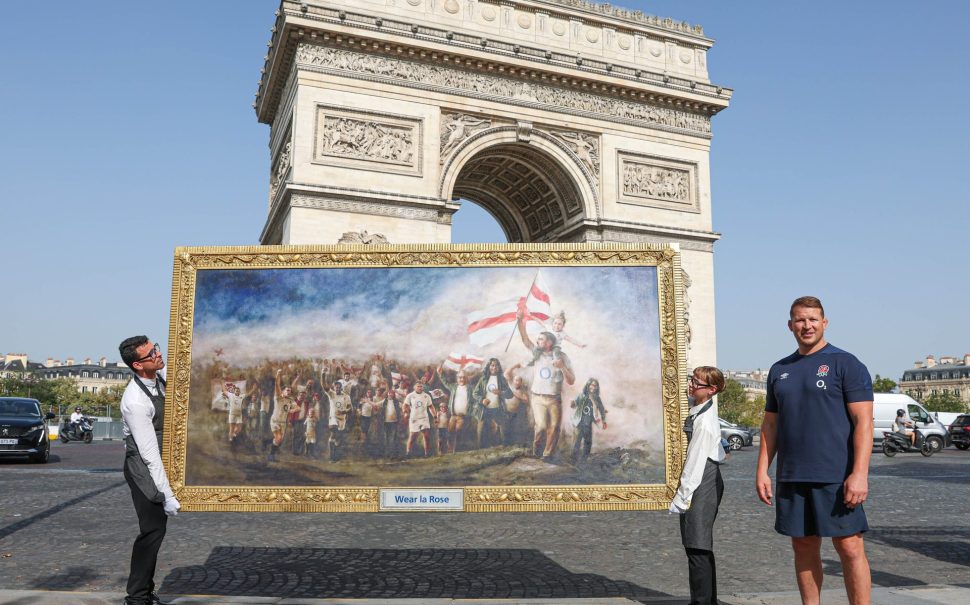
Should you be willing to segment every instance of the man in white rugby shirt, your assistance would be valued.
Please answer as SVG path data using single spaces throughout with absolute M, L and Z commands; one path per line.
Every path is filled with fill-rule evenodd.
M 120 357 L 135 375 L 125 389 L 121 402 L 121 409 L 126 447 L 124 474 L 129 485 L 135 510 L 139 521 L 139 534 L 133 544 L 125 605 L 164 605 L 155 592 L 154 579 L 158 552 L 166 532 L 167 517 L 176 515 L 181 506 L 171 487 L 161 460 L 161 445 L 164 414 L 165 382 L 165 364 L 158 345 L 153 343 L 145 336 L 136 336 L 124 340 L 119 346 Z

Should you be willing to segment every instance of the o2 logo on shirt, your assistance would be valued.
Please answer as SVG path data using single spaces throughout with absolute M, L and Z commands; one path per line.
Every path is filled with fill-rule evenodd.
M 539 374 L 542 379 L 548 380 L 552 376 L 552 372 L 550 368 L 547 367 L 543 367 L 539 369 Z
M 817 374 L 818 377 L 827 377 L 827 376 L 829 372 L 829 366 L 824 364 L 818 367 Z

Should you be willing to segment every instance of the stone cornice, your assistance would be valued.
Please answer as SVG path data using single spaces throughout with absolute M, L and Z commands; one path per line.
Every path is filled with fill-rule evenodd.
M 513 43 L 336 9 L 305 5 L 307 10 L 278 10 L 264 66 L 253 106 L 261 123 L 272 123 L 281 100 L 285 84 L 289 76 L 297 42 L 317 39 L 321 34 L 345 44 L 371 44 L 388 52 L 439 56 L 443 58 L 465 58 L 476 64 L 485 63 L 488 69 L 509 67 L 509 60 L 534 64 L 534 68 L 526 69 L 511 67 L 512 71 L 531 72 L 540 79 L 563 75 L 564 70 L 576 75 L 570 79 L 578 87 L 608 90 L 619 95 L 643 96 L 647 90 L 650 97 L 673 103 L 686 103 L 699 111 L 712 115 L 727 107 L 733 93 L 732 89 L 633 66 L 612 63 L 571 53 Z M 374 41 L 375 33 L 384 38 L 392 35 L 398 42 Z
M 387 216 L 435 222 L 449 222 L 451 215 L 459 209 L 460 204 L 439 198 L 395 193 L 373 190 L 329 186 L 325 187 L 303 183 L 286 183 L 280 189 L 272 205 L 260 237 L 260 242 L 276 241 L 288 210 L 295 207 L 325 209 L 347 212 Z
M 534 4 L 565 7 L 573 11 L 581 11 L 599 18 L 605 17 L 631 23 L 638 27 L 647 26 L 690 35 L 703 38 L 704 32 L 701 25 L 682 22 L 669 18 L 663 18 L 636 10 L 631 10 L 605 3 L 593 2 L 585 0 L 533 0 Z

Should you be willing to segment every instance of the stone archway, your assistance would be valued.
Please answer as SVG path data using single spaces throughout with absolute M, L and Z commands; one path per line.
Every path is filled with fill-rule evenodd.
M 464 198 L 479 204 L 496 218 L 510 242 L 526 243 L 562 240 L 567 233 L 581 227 L 587 218 L 596 214 L 597 197 L 594 178 L 578 158 L 553 135 L 526 125 L 491 128 L 471 136 L 457 147 L 444 166 L 441 188 L 441 196 L 452 199 Z
M 510 242 L 641 242 L 678 244 L 691 282 L 692 356 L 705 363 L 715 362 L 713 251 L 720 234 L 713 230 L 709 157 L 712 117 L 728 106 L 733 92 L 710 81 L 706 57 L 714 42 L 698 27 L 604 4 L 567 0 L 408 0 L 281 0 L 254 104 L 259 121 L 269 125 L 269 215 L 259 239 L 262 244 L 322 244 L 340 241 L 387 241 L 393 244 L 451 242 L 451 220 L 462 198 L 476 202 L 497 219 Z

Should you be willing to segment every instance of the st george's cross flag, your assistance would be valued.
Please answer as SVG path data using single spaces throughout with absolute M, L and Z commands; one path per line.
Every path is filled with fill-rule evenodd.
M 463 369 L 470 374 L 480 369 L 483 362 L 483 358 L 478 356 L 467 354 L 451 352 L 446 360 L 442 364 L 444 368 L 455 371 Z
M 525 298 L 507 300 L 468 314 L 468 335 L 471 343 L 482 347 L 495 342 L 509 339 L 515 329 L 517 309 L 524 306 L 527 333 L 534 334 L 546 329 L 545 324 L 551 317 L 551 301 L 548 288 L 538 270 Z

